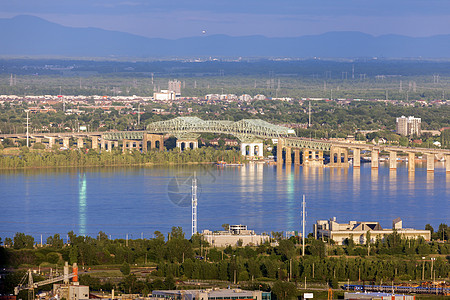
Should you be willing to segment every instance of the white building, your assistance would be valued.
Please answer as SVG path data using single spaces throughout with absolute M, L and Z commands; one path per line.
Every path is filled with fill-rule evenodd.
M 154 100 L 161 101 L 175 100 L 176 98 L 177 97 L 175 92 L 174 91 L 166 90 L 162 90 L 159 92 L 155 92 L 153 96 L 154 98 Z
M 401 135 L 407 136 L 414 135 L 420 136 L 421 132 L 421 118 L 416 118 L 413 116 L 408 116 L 410 117 L 401 116 L 403 117 L 396 118 L 396 132 Z
M 252 97 L 251 96 L 247 94 L 242 94 L 244 95 L 239 96 L 239 100 L 242 101 L 247 102 L 252 100 Z
M 335 218 L 328 220 L 318 220 L 313 226 L 313 232 L 316 239 L 326 237 L 333 240 L 336 244 L 343 245 L 346 239 L 350 239 L 352 237 L 355 244 L 366 244 L 367 232 L 370 232 L 370 236 L 371 242 L 375 242 L 377 238 L 383 239 L 387 235 L 392 234 L 395 230 L 400 235 L 405 238 L 415 239 L 421 237 L 428 241 L 431 239 L 431 232 L 428 230 L 419 230 L 408 228 L 402 228 L 402 221 L 399 217 L 393 221 L 392 229 L 383 229 L 379 223 L 380 222 L 365 222 L 351 221 L 348 223 L 337 223 Z
M 245 246 L 250 245 L 257 246 L 270 241 L 270 236 L 266 235 L 258 235 L 252 230 L 248 230 L 246 225 L 230 225 L 229 230 L 225 231 L 216 231 L 204 230 L 202 234 L 204 238 L 211 246 L 215 247 L 238 246 L 238 245 Z

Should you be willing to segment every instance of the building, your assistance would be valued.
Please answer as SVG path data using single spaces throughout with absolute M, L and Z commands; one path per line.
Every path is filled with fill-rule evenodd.
M 408 116 L 410 117 L 401 116 L 403 117 L 396 118 L 396 132 L 401 135 L 407 136 L 414 135 L 420 136 L 421 132 L 421 118 L 416 118 L 413 116 Z
M 56 284 L 55 284 L 53 286 L 53 295 L 57 295 L 61 300 L 63 298 L 69 300 L 85 300 L 89 299 L 89 286 L 79 285 Z
M 177 96 L 181 96 L 181 82 L 177 80 L 172 80 L 168 82 L 168 89 L 169 91 L 173 91 Z
M 271 300 L 271 293 L 262 291 L 249 291 L 238 289 L 205 289 L 201 290 L 156 290 L 152 292 L 152 298 L 160 299 L 183 300 L 233 300 L 237 299 L 252 300 Z
M 359 299 L 364 300 L 415 300 L 415 296 L 407 295 L 392 294 L 386 293 L 379 293 L 375 292 L 369 293 L 353 293 L 345 292 L 344 297 L 344 299 L 349 300 L 355 300 Z
M 230 225 L 228 230 L 222 231 L 216 231 L 204 230 L 202 234 L 204 238 L 211 246 L 216 247 L 236 246 L 259 245 L 270 241 L 270 235 L 258 235 L 252 230 L 248 230 L 246 225 Z
M 392 229 L 383 229 L 379 223 L 380 222 L 363 222 L 351 221 L 348 223 L 337 223 L 335 218 L 328 220 L 317 220 L 313 227 L 313 232 L 316 239 L 324 237 L 331 239 L 340 245 L 343 245 L 346 239 L 350 239 L 352 237 L 355 244 L 366 244 L 367 232 L 370 232 L 370 236 L 371 242 L 375 242 L 377 238 L 383 239 L 387 235 L 391 234 L 395 231 L 400 235 L 405 238 L 415 239 L 421 237 L 428 241 L 431 239 L 431 231 L 427 230 L 419 230 L 402 227 L 402 221 L 399 217 L 393 221 Z
M 177 96 L 177 95 L 174 91 L 166 90 L 161 90 L 160 92 L 156 92 L 153 94 L 154 100 L 161 101 L 175 100 Z

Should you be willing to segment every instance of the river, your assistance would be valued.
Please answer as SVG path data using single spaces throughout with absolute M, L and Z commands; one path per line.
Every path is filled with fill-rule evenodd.
M 130 167 L 79 169 L 52 169 L 0 171 L 0 238 L 13 237 L 17 231 L 32 235 L 39 243 L 41 234 L 45 243 L 47 236 L 59 233 L 66 241 L 67 233 L 72 230 L 79 235 L 96 236 L 101 230 L 113 238 L 151 238 L 156 230 L 166 233 L 174 226 L 181 226 L 189 238 L 191 231 L 191 184 L 194 173 L 198 182 L 198 229 L 221 230 L 222 223 L 243 224 L 258 232 L 301 230 L 301 210 L 302 194 L 306 197 L 306 228 L 309 233 L 315 220 L 336 217 L 338 222 L 359 221 L 379 221 L 383 228 L 391 228 L 393 218 L 402 217 L 404 227 L 423 229 L 428 222 L 436 229 L 440 223 L 450 224 L 450 176 L 441 165 L 437 164 L 435 173 L 427 173 L 423 166 L 417 164 L 415 173 L 410 174 L 404 164 L 399 164 L 397 171 L 390 171 L 388 166 L 382 164 L 378 170 L 372 170 L 369 164 L 363 164 L 361 169 L 303 167 L 279 168 L 269 165 L 251 163 L 240 167 L 220 167 L 208 165 L 164 167 Z

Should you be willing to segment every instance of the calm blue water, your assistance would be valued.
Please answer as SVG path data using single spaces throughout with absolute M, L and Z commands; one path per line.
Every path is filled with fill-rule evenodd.
M 337 217 L 338 222 L 347 222 L 351 220 L 379 221 L 383 227 L 391 227 L 392 219 L 402 217 L 404 227 L 424 228 L 425 224 L 430 223 L 436 228 L 440 223 L 450 224 L 450 175 L 445 173 L 443 166 L 438 165 L 434 174 L 427 174 L 426 169 L 418 165 L 412 178 L 405 165 L 400 165 L 396 172 L 392 172 L 384 165 L 374 172 L 367 163 L 360 170 L 327 168 L 293 167 L 289 169 L 259 164 L 250 164 L 245 166 L 220 168 L 213 166 L 83 169 L 4 171 L 0 173 L 0 237 L 12 237 L 17 231 L 33 235 L 37 240 L 58 233 L 65 239 L 67 232 L 73 230 L 76 234 L 96 236 L 99 231 L 104 231 L 113 238 L 125 238 L 126 234 L 131 238 L 150 238 L 156 230 L 166 233 L 174 226 L 182 226 L 188 237 L 191 231 L 191 179 L 195 171 L 198 181 L 198 229 L 220 230 L 223 223 L 244 224 L 258 232 L 301 230 L 301 208 L 302 194 L 306 194 L 307 210 L 307 228 L 310 232 L 315 220 Z

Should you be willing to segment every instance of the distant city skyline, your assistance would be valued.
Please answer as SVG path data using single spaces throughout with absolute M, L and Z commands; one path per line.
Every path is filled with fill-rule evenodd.
M 9 18 L 19 15 L 33 15 L 62 25 L 74 27 L 93 27 L 130 33 L 148 37 L 156 37 L 172 39 L 205 35 L 222 34 L 233 36 L 261 35 L 269 37 L 289 37 L 319 34 L 332 31 L 358 31 L 374 35 L 396 34 L 417 37 L 450 34 L 450 2 L 437 0 L 398 0 L 394 1 L 382 0 L 375 1 L 355 0 L 326 0 L 318 1 L 292 0 L 270 1 L 266 0 L 228 1 L 213 1 L 201 0 L 189 1 L 175 0 L 171 1 L 155 0 L 101 0 L 91 1 L 69 0 L 65 1 L 47 0 L 38 1 L 30 0 L 18 1 L 3 1 L 0 18 Z

